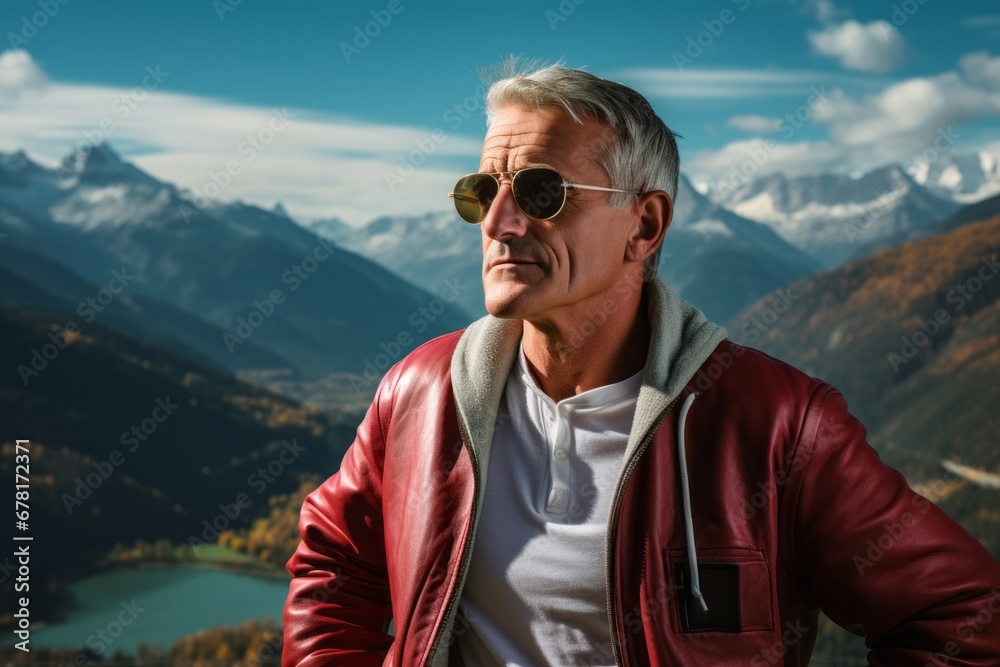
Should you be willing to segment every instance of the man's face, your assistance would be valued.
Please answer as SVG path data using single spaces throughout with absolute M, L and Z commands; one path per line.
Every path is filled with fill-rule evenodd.
M 515 205 L 509 179 L 505 179 L 481 226 L 483 245 L 483 280 L 487 310 L 496 317 L 529 319 L 540 323 L 587 308 L 588 301 L 612 290 L 628 266 L 624 258 L 627 239 L 638 218 L 632 206 L 624 210 L 609 207 L 607 192 L 570 189 L 565 206 L 557 216 L 547 221 L 530 218 Z M 598 162 L 601 149 L 609 145 L 614 133 L 607 125 L 587 118 L 581 125 L 560 108 L 529 109 L 518 105 L 499 108 L 486 135 L 479 172 L 508 172 L 530 167 L 547 167 L 557 170 L 566 181 L 615 188 Z

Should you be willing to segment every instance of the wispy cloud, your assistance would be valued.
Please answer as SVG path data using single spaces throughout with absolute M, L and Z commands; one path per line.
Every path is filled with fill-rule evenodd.
M 442 166 L 448 159 L 477 164 L 481 143 L 440 129 L 374 123 L 302 109 L 273 109 L 165 91 L 170 82 L 169 65 L 153 63 L 136 72 L 135 87 L 120 88 L 49 81 L 25 51 L 6 51 L 0 57 L 0 151 L 26 150 L 32 158 L 53 166 L 72 151 L 103 140 L 151 175 L 184 188 L 201 189 L 233 159 L 241 164 L 241 170 L 219 194 L 220 201 L 240 199 L 268 207 L 280 199 L 293 216 L 307 218 L 338 216 L 356 224 L 384 214 L 399 214 L 448 208 L 444 194 L 452 187 L 456 170 Z M 291 119 L 278 133 L 267 128 L 278 111 Z M 389 184 L 386 177 L 401 170 L 406 176 Z M 258 148 L 247 148 L 250 137 L 256 138 Z M 148 74 L 158 70 L 162 85 Z
M 780 118 L 762 116 L 758 115 L 739 115 L 728 118 L 727 126 L 748 132 L 761 133 L 772 133 L 776 131 L 781 121 Z
M 966 27 L 975 28 L 987 28 L 1000 27 L 1000 15 L 982 15 L 962 19 L 961 24 Z
M 798 5 L 800 12 L 813 17 L 816 20 L 822 23 L 829 23 L 849 16 L 850 12 L 847 8 L 839 7 L 830 0 L 805 0 L 802 2 L 792 2 L 792 4 Z
M 648 96 L 666 99 L 693 98 L 697 99 L 771 97 L 800 97 L 812 85 L 823 83 L 830 85 L 859 85 L 869 87 L 880 82 L 867 77 L 816 70 L 716 69 L 634 68 L 618 72 L 616 76 Z

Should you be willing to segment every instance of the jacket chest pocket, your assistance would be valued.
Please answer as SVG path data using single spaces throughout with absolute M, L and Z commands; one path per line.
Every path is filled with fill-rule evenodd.
M 763 552 L 749 548 L 717 548 L 696 550 L 701 591 L 708 608 L 707 612 L 692 594 L 690 568 L 686 553 L 682 551 L 665 552 L 665 566 L 676 584 L 679 594 L 674 597 L 673 630 L 678 633 L 771 631 L 774 627 L 774 620 L 770 569 Z

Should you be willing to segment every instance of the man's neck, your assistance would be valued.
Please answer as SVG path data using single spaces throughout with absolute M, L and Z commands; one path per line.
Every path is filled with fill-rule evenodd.
M 556 402 L 594 388 L 621 381 L 635 374 L 645 365 L 651 336 L 651 329 L 641 285 L 627 294 L 601 295 L 610 308 L 588 307 L 589 317 L 569 317 L 563 322 L 538 325 L 525 320 L 522 344 L 529 368 L 538 387 Z

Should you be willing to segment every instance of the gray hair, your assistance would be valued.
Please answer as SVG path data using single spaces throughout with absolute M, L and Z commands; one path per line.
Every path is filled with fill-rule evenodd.
M 498 109 L 510 104 L 540 107 L 561 106 L 577 123 L 583 123 L 583 117 L 606 123 L 613 131 L 616 139 L 607 150 L 602 150 L 597 161 L 611 178 L 611 187 L 642 192 L 664 190 L 673 201 L 676 195 L 679 173 L 679 156 L 675 133 L 658 117 L 645 97 L 625 85 L 580 70 L 567 68 L 558 63 L 542 67 L 536 61 L 524 62 L 519 58 L 511 57 L 480 74 L 488 88 L 485 100 L 487 125 L 492 122 Z M 635 195 L 627 193 L 609 193 L 609 206 L 623 209 L 635 201 Z M 662 243 L 646 261 L 645 277 L 648 281 L 655 275 L 662 249 Z

